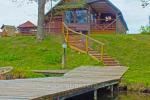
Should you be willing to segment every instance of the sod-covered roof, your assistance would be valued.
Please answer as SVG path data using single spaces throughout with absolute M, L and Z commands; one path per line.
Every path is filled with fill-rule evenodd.
M 56 14 L 54 15 L 56 15 L 59 13 L 61 13 L 61 11 L 73 9 L 81 8 L 85 8 L 85 7 L 87 3 L 86 1 L 88 0 L 81 0 L 77 2 L 64 2 L 64 0 L 60 0 L 46 15 L 48 15 L 52 10 L 56 13 L 58 13 Z M 58 11 L 60 12 L 55 12 Z
M 81 0 L 77 2 L 64 2 L 60 4 L 56 7 L 53 9 L 60 10 L 72 9 L 79 8 L 84 8 L 86 4 L 86 0 Z

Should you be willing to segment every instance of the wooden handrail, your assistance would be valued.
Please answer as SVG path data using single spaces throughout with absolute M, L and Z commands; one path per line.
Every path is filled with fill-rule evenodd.
M 77 32 L 68 27 L 63 21 L 63 23 L 64 27 L 68 30 L 74 33 L 81 35 L 90 39 L 90 40 L 94 40 L 92 41 L 99 43 L 97 44 L 105 45 L 105 44 L 89 36 L 81 33 L 79 32 Z
M 96 43 L 97 43 L 100 48 L 101 59 L 100 57 L 99 61 L 103 61 L 104 51 L 104 46 L 105 44 L 87 35 L 83 34 L 81 33 L 83 32 L 77 32 L 68 27 L 63 21 L 62 26 L 62 33 L 65 34 L 65 41 L 68 43 L 69 43 L 69 32 L 71 32 L 82 36 L 85 37 L 85 50 L 87 54 L 89 51 L 89 41 L 87 40 L 90 40 Z M 65 28 L 67 32 L 65 33 Z M 93 48 L 92 47 L 92 49 L 93 49 Z

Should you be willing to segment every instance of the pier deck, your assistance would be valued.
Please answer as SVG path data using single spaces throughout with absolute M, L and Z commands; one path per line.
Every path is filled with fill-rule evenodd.
M 105 87 L 114 85 L 119 83 L 122 76 L 127 70 L 128 68 L 120 66 L 115 66 L 117 67 L 112 66 L 114 67 L 80 67 L 73 70 L 65 74 L 64 76 L 60 77 L 41 78 L 31 79 L 27 79 L 7 80 L 1 80 L 0 83 L 0 100 L 63 100 L 67 98 L 86 93 L 92 91 L 96 90 L 94 89 L 99 89 Z

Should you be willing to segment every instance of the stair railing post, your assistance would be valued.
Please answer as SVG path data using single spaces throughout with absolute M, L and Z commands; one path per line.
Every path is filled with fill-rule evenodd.
M 101 55 L 101 59 L 99 59 L 103 62 L 104 50 L 104 45 L 101 45 L 101 51 L 100 49 L 101 53 L 100 52 Z
M 67 32 L 66 36 L 67 34 L 66 38 L 67 44 L 69 40 L 69 30 L 67 28 Z
M 68 43 L 67 40 L 67 33 L 64 31 L 68 29 L 67 28 L 63 22 L 62 24 L 62 32 L 64 36 L 64 40 Z
M 65 33 L 64 30 L 65 30 L 64 27 L 64 23 L 62 23 L 62 33 L 64 34 Z
M 86 51 L 88 55 L 88 46 L 89 48 L 88 43 L 88 37 L 86 35 L 86 45 L 85 43 L 86 47 Z

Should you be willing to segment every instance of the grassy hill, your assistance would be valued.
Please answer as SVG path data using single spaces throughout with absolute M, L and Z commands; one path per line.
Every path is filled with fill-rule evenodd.
M 35 74 L 30 71 L 33 70 L 40 70 L 57 69 L 61 69 L 62 55 L 63 54 L 62 43 L 63 39 L 59 36 L 50 36 L 45 40 L 41 43 L 37 43 L 36 40 L 36 38 L 32 36 L 22 36 L 18 37 L 6 37 L 0 38 L 0 65 L 1 67 L 6 66 L 13 66 L 14 68 L 13 74 L 17 75 L 22 73 L 23 75 L 23 77 L 43 77 L 43 76 L 39 74 Z M 72 69 L 76 67 L 78 67 L 82 65 L 103 65 L 92 59 L 92 58 L 85 54 L 81 54 L 72 50 L 68 48 L 67 53 L 67 64 L 66 68 L 68 69 Z
M 43 76 L 39 74 L 35 74 L 29 71 L 34 70 L 56 69 L 61 69 L 61 59 L 63 50 L 61 46 L 62 44 L 63 39 L 59 36 L 51 36 L 49 37 L 41 43 L 37 43 L 35 37 L 23 36 L 25 37 L 8 37 L 0 38 L 0 66 L 13 66 L 15 69 L 13 73 L 15 74 L 18 73 L 23 73 L 25 78 L 26 77 L 43 77 Z M 132 84 L 136 84 L 137 88 L 142 86 L 146 87 L 146 86 L 150 87 L 150 35 L 92 35 L 92 37 L 105 43 L 106 45 L 106 52 L 113 57 L 120 61 L 122 65 L 129 67 L 128 71 L 125 75 L 123 79 L 124 83 L 125 83 L 132 86 Z M 67 51 L 67 56 L 68 54 L 67 61 L 67 69 L 71 69 L 82 65 L 102 65 L 87 55 L 85 54 L 81 54 L 72 50 L 68 48 Z
M 106 52 L 113 57 L 120 61 L 122 65 L 129 67 L 129 69 L 127 73 L 125 74 L 124 79 L 125 83 L 132 86 L 132 84 L 136 85 L 137 89 L 139 87 L 146 86 L 150 86 L 150 35 L 92 35 L 94 38 L 105 43 L 106 45 Z

